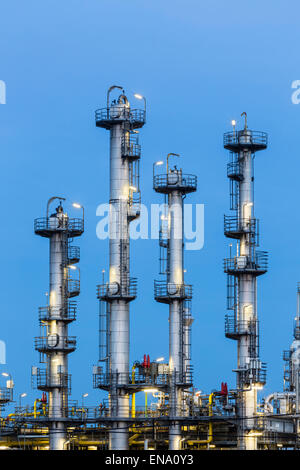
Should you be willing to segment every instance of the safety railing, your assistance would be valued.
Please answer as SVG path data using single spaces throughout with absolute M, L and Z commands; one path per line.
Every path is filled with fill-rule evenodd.
M 96 126 L 105 128 L 109 129 L 112 125 L 116 123 L 125 121 L 130 123 L 133 128 L 138 128 L 143 126 L 146 120 L 146 114 L 144 110 L 138 109 L 131 109 L 127 107 L 121 106 L 113 106 L 109 108 L 102 108 L 95 111 Z
M 74 321 L 76 318 L 77 306 L 76 302 L 69 302 L 66 307 L 56 307 L 48 306 L 39 308 L 39 322 L 45 322 L 53 320 Z
M 154 175 L 153 182 L 153 188 L 158 192 L 169 192 L 175 189 L 177 189 L 183 192 L 189 192 L 196 191 L 197 187 L 197 176 L 188 174 L 183 174 L 179 171 L 173 171 L 175 172 L 170 171 L 168 174 L 164 174 Z
M 69 246 L 68 249 L 68 264 L 75 264 L 79 262 L 80 258 L 80 247 L 76 246 Z
M 76 348 L 76 337 L 72 336 L 61 336 L 57 334 L 50 334 L 47 336 L 35 337 L 35 349 L 42 353 L 45 352 L 45 353 L 53 351 L 62 351 L 68 353 L 74 351 Z
M 110 373 L 103 373 L 93 374 L 93 384 L 94 388 L 109 387 L 115 385 L 123 387 L 138 386 L 144 387 L 151 386 L 166 386 L 169 382 L 169 378 L 168 374 L 157 374 L 153 375 L 149 374 L 141 374 L 137 372 L 135 374 L 115 373 L 116 374 Z
M 70 237 L 80 236 L 84 230 L 84 223 L 83 219 L 75 218 L 71 219 L 67 217 L 62 218 L 49 216 L 51 217 L 46 217 L 35 219 L 34 224 L 34 229 L 35 233 L 46 237 L 50 236 L 54 232 L 63 231 L 67 231 Z
M 0 404 L 3 404 L 8 402 L 12 400 L 12 389 L 5 387 L 0 387 Z
M 37 407 L 16 407 L 15 412 L 14 421 L 25 422 L 44 422 L 55 416 L 59 416 L 72 421 L 76 421 L 80 422 L 88 420 L 92 421 L 98 418 L 102 418 L 109 415 L 108 408 L 99 406 L 97 407 L 88 407 L 70 403 L 69 406 L 58 407 L 54 406 L 50 406 L 46 403 L 37 403 Z
M 169 227 L 167 226 L 161 226 L 160 230 L 159 231 L 159 243 L 161 247 L 167 248 L 169 244 L 170 232 Z
M 257 331 L 257 321 L 253 320 L 254 321 L 245 321 L 237 320 L 234 315 L 225 315 L 225 336 L 229 338 L 236 339 L 244 335 L 255 335 Z
M 128 203 L 128 217 L 132 219 L 136 218 L 140 213 L 141 209 L 141 195 L 140 191 L 136 191 L 138 192 L 131 192 L 129 196 Z
M 224 259 L 224 272 L 230 274 L 236 275 L 246 273 L 253 273 L 254 275 L 258 275 L 263 274 L 267 271 L 268 267 L 268 253 L 265 251 L 257 251 L 255 255 L 254 260 L 250 257 L 246 256 L 241 256 L 230 258 Z
M 93 374 L 93 384 L 94 388 L 108 388 L 112 386 L 127 387 L 134 387 L 145 388 L 145 392 L 149 386 L 151 388 L 160 387 L 164 387 L 169 385 L 171 379 L 175 385 L 188 386 L 193 383 L 193 371 L 190 370 L 180 374 L 179 372 L 173 373 L 173 381 L 169 374 L 156 374 L 135 372 L 134 374 L 118 373 L 99 373 Z
M 227 174 L 228 178 L 229 178 L 240 181 L 243 179 L 243 174 L 241 166 L 239 162 L 238 161 L 236 162 L 232 162 L 228 164 L 227 165 Z
M 290 350 L 287 350 L 283 351 L 283 360 L 286 361 L 290 361 L 291 356 L 291 352 Z
M 38 389 L 47 391 L 54 388 L 65 389 L 70 393 L 71 391 L 71 375 L 66 373 L 62 373 L 50 374 L 45 370 L 38 368 L 36 376 L 36 384 Z
M 239 131 L 233 131 L 225 133 L 223 139 L 223 144 L 225 148 L 229 148 L 231 151 L 234 146 L 240 147 L 251 146 L 257 147 L 257 150 L 262 149 L 267 147 L 268 143 L 268 137 L 267 133 L 259 131 L 245 130 Z
M 80 280 L 78 279 L 68 278 L 67 281 L 67 286 L 68 296 L 70 297 L 74 297 L 79 295 L 80 291 Z
M 110 283 L 102 284 L 97 286 L 97 295 L 98 299 L 107 300 L 111 300 L 115 298 L 122 298 L 130 300 L 135 298 L 137 294 L 137 278 L 130 278 L 122 283 L 113 282 L 115 283 Z
M 240 369 L 239 372 L 239 377 L 242 382 L 246 385 L 252 384 L 255 385 L 265 385 L 266 381 L 267 370 L 266 363 L 260 363 L 260 367 L 253 368 L 249 368 L 244 370 Z
M 100 418 L 104 418 L 109 416 L 109 410 L 107 407 L 100 405 L 96 407 L 89 407 L 84 405 L 82 406 L 76 405 L 78 406 L 70 406 L 64 408 L 64 415 L 68 418 L 72 420 L 84 421 L 87 420 L 94 420 Z
M 296 324 L 294 327 L 294 335 L 295 339 L 299 340 L 300 338 L 300 328 L 299 324 Z
M 165 299 L 192 299 L 192 285 L 182 284 L 171 283 L 164 280 L 154 280 L 154 296 L 156 300 L 161 301 Z
M 141 154 L 141 145 L 139 145 L 138 141 L 138 137 L 135 135 L 130 135 L 128 138 L 126 135 L 122 137 L 121 148 L 121 152 L 123 157 L 129 158 L 136 159 L 140 158 Z
M 235 216 L 228 216 L 224 215 L 224 234 L 231 238 L 239 238 L 242 234 L 246 233 L 250 233 L 258 239 L 258 231 L 259 223 L 258 219 L 252 218 L 239 218 Z

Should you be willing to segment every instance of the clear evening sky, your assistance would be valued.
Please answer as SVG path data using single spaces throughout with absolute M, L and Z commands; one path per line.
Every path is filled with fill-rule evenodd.
M 38 365 L 38 354 L 33 347 L 33 337 L 39 335 L 38 307 L 46 304 L 45 293 L 48 289 L 48 241 L 33 234 L 33 219 L 44 215 L 48 197 L 60 195 L 85 205 L 86 232 L 80 240 L 82 285 L 77 322 L 70 325 L 70 335 L 78 335 L 78 348 L 70 357 L 74 399 L 88 392 L 87 404 L 96 404 L 103 393 L 92 389 L 92 367 L 98 356 L 98 302 L 96 298 L 96 284 L 101 283 L 101 270 L 108 267 L 108 244 L 96 238 L 96 207 L 108 199 L 108 132 L 95 128 L 94 109 L 105 106 L 107 89 L 111 84 L 123 85 L 131 102 L 136 91 L 147 98 L 147 124 L 140 133 L 142 148 L 141 175 L 142 198 L 146 205 L 163 201 L 152 189 L 152 164 L 170 152 L 181 153 L 184 171 L 198 175 L 198 191 L 186 201 L 205 204 L 205 244 L 201 251 L 186 253 L 186 281 L 194 286 L 193 313 L 193 362 L 195 370 L 195 386 L 204 391 L 220 388 L 221 381 L 227 381 L 230 388 L 235 387 L 236 343 L 224 337 L 224 316 L 226 312 L 226 278 L 222 268 L 222 259 L 228 255 L 229 240 L 223 236 L 223 215 L 229 212 L 229 185 L 226 175 L 227 152 L 222 148 L 223 132 L 230 130 L 230 119 L 236 119 L 242 126 L 241 112 L 247 111 L 249 128 L 269 132 L 269 149 L 257 155 L 255 162 L 255 214 L 260 220 L 261 249 L 270 251 L 270 266 L 268 274 L 258 279 L 258 309 L 261 333 L 261 360 L 268 362 L 268 380 L 264 393 L 282 390 L 282 350 L 289 348 L 296 305 L 296 282 L 300 280 L 299 143 L 300 106 L 292 103 L 292 81 L 300 79 L 299 56 L 299 2 L 274 0 L 243 2 L 236 0 L 220 1 L 180 0 L 44 0 L 8 1 L 0 6 L 0 80 L 6 81 L 7 103 L 0 106 L 1 192 L 1 321 L 0 338 L 7 343 L 7 365 L 0 365 L 0 372 L 10 371 L 15 381 L 15 397 L 24 392 L 29 393 L 23 403 L 31 403 L 41 392 L 31 391 L 31 365 Z M 153 359 L 168 355 L 168 307 L 153 300 L 153 279 L 158 278 L 158 241 L 140 240 L 132 243 L 132 274 L 139 279 L 139 298 L 131 304 L 131 361 L 142 358 L 145 352 Z

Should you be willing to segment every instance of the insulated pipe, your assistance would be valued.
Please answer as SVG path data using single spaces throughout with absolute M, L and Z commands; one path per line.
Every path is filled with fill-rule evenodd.
M 50 238 L 50 271 L 49 276 L 50 280 L 49 291 L 49 304 L 50 310 L 49 335 L 58 335 L 59 338 L 68 336 L 68 327 L 63 321 L 57 320 L 51 320 L 51 312 L 54 311 L 56 319 L 59 311 L 61 316 L 66 301 L 65 282 L 66 275 L 65 270 L 65 262 L 67 255 L 67 235 L 65 231 L 55 231 Z M 52 385 L 60 384 L 60 373 L 68 373 L 68 366 L 67 355 L 62 352 L 57 352 L 53 351 L 48 357 L 48 361 L 47 366 L 51 387 L 49 391 L 49 416 L 52 420 L 49 432 L 49 438 L 50 450 L 63 450 L 64 441 L 66 440 L 66 432 L 65 425 L 63 421 L 63 410 L 67 405 L 66 400 L 67 396 L 63 388 L 52 388 Z M 50 218 L 50 224 L 54 223 L 58 224 L 59 222 L 64 220 L 65 215 L 61 212 Z
M 240 240 L 239 252 L 239 256 L 251 259 L 254 254 L 253 240 L 251 240 L 251 236 L 247 231 L 253 231 L 252 225 L 254 205 L 253 194 L 253 166 L 252 155 L 250 151 L 243 151 L 238 155 L 243 177 L 239 187 L 239 207 L 238 214 L 239 222 L 244 232 Z M 257 389 L 252 386 L 244 391 L 245 387 L 238 374 L 238 388 L 240 391 L 240 397 L 238 409 L 238 414 L 240 422 L 238 437 L 238 445 L 240 449 L 253 450 L 257 449 L 257 437 L 253 436 L 247 434 L 246 430 L 251 429 L 254 424 L 252 417 L 256 414 L 257 398 Z M 240 274 L 238 284 L 239 299 L 238 306 L 238 319 L 243 326 L 256 320 L 255 301 L 255 287 L 256 281 L 255 276 L 248 274 Z M 250 335 L 242 335 L 238 341 L 238 370 L 249 368 L 252 359 L 256 359 L 256 344 L 255 351 L 251 350 L 251 339 Z M 240 140 L 244 143 L 251 141 L 251 132 L 245 128 L 239 136 Z
M 233 131 L 224 135 L 224 147 L 232 153 L 232 159 L 227 174 L 231 181 L 231 209 L 236 210 L 236 216 L 225 221 L 225 235 L 230 238 L 238 239 L 236 256 L 232 259 L 230 249 L 230 266 L 225 261 L 225 270 L 228 276 L 228 309 L 234 311 L 234 315 L 226 318 L 226 336 L 233 339 L 237 340 L 237 405 L 238 449 L 257 450 L 257 434 L 256 426 L 257 406 L 257 390 L 264 382 L 264 369 L 259 358 L 259 336 L 257 316 L 256 282 L 257 276 L 266 273 L 266 253 L 261 257 L 256 253 L 257 239 L 257 225 L 254 216 L 254 200 L 253 183 L 254 179 L 253 164 L 254 153 L 267 148 L 267 134 L 249 130 L 247 123 L 247 113 L 241 113 L 245 118 L 244 130 L 236 131 L 235 126 L 236 122 L 232 121 Z
M 135 298 L 135 284 L 130 281 L 129 244 L 129 223 L 140 214 L 133 209 L 133 203 L 132 192 L 138 192 L 138 187 L 135 191 L 131 182 L 139 179 L 138 171 L 134 162 L 140 155 L 132 155 L 128 148 L 131 143 L 130 136 L 138 128 L 142 127 L 144 123 L 144 115 L 138 112 L 134 113 L 130 110 L 130 106 L 122 88 L 118 86 L 113 86 L 107 92 L 107 109 L 96 111 L 96 126 L 104 128 L 110 131 L 110 176 L 109 255 L 109 281 L 107 286 L 103 285 L 100 300 L 107 302 L 106 341 L 107 354 L 105 386 L 109 386 L 109 398 L 110 414 L 113 419 L 109 439 L 109 449 L 114 450 L 128 450 L 128 442 L 129 393 L 127 384 L 129 380 L 129 302 Z M 122 93 L 116 101 L 109 103 L 110 93 L 114 88 L 122 89 Z
M 171 399 L 170 416 L 180 416 L 181 412 L 182 398 L 182 390 L 175 384 L 182 382 L 183 366 L 183 351 L 182 347 L 183 317 L 182 301 L 178 300 L 174 300 L 170 302 L 169 311 L 169 367 L 171 379 Z M 169 283 L 177 285 L 177 289 L 182 289 L 183 281 L 183 208 L 182 193 L 174 190 L 170 193 L 168 198 L 170 223 L 169 258 L 169 264 L 170 268 L 169 277 Z M 169 446 L 170 450 L 180 450 L 181 428 L 179 422 L 171 422 L 169 433 Z
M 109 283 L 120 289 L 128 286 L 129 280 L 129 231 L 128 208 L 129 186 L 129 169 L 128 160 L 122 157 L 121 146 L 123 133 L 121 123 L 111 126 L 110 137 L 110 233 L 109 250 L 110 256 Z M 110 313 L 110 375 L 112 380 L 116 385 L 119 379 L 124 384 L 128 383 L 129 369 L 129 303 L 121 299 L 111 300 Z M 128 430 L 126 422 L 113 423 L 110 435 L 110 450 L 128 450 Z M 113 387 L 111 391 L 112 411 L 112 416 L 129 418 L 129 395 L 123 391 Z M 128 108 L 124 105 L 124 113 Z M 122 105 L 118 102 L 118 109 Z
M 42 308 L 40 319 L 42 329 L 46 330 L 44 335 L 37 338 L 36 349 L 41 353 L 43 363 L 46 356 L 46 370 L 37 372 L 37 388 L 49 392 L 49 446 L 51 450 L 63 450 L 66 439 L 66 418 L 68 411 L 68 394 L 70 387 L 68 369 L 68 354 L 75 349 L 75 345 L 69 347 L 70 343 L 68 336 L 68 323 L 73 320 L 74 304 L 71 312 L 68 301 L 70 296 L 74 297 L 79 294 L 79 289 L 70 288 L 68 267 L 69 262 L 74 263 L 78 261 L 77 257 L 69 259 L 69 239 L 82 235 L 84 222 L 77 219 L 70 220 L 60 204 L 56 209 L 56 212 L 49 217 L 35 220 L 35 233 L 49 239 L 49 302 L 46 308 Z M 49 200 L 47 206 L 47 215 L 49 215 L 49 205 L 55 199 L 64 199 L 55 197 Z

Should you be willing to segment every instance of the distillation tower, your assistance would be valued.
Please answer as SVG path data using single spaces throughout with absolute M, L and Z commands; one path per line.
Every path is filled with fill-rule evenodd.
M 257 152 L 267 148 L 267 136 L 264 132 L 251 131 L 247 126 L 247 114 L 243 113 L 245 117 L 245 125 L 243 130 L 236 130 L 234 120 L 232 132 L 224 133 L 224 148 L 230 151 L 230 162 L 227 166 L 227 175 L 230 181 L 231 210 L 236 214 L 232 216 L 224 216 L 224 232 L 226 237 L 237 240 L 236 253 L 232 254 L 232 244 L 230 244 L 230 257 L 224 260 L 224 271 L 227 275 L 227 308 L 233 312 L 225 317 L 225 336 L 237 341 L 237 385 L 238 445 L 240 449 L 252 450 L 257 448 L 257 433 L 255 416 L 257 411 L 257 390 L 265 384 L 266 378 L 266 365 L 259 360 L 259 331 L 256 294 L 257 277 L 267 272 L 267 252 L 255 249 L 259 244 L 258 220 L 254 216 L 254 157 Z
M 284 391 L 294 396 L 295 412 L 298 414 L 300 410 L 300 283 L 298 283 L 297 288 L 297 313 L 294 322 L 294 329 L 293 333 L 294 339 L 289 350 L 288 351 L 284 351 L 283 358 L 285 362 L 284 377 Z
M 138 139 L 138 131 L 145 123 L 145 110 L 137 109 L 132 109 L 122 87 L 112 85 L 107 92 L 107 107 L 96 110 L 96 126 L 110 131 L 110 188 L 109 211 L 109 281 L 98 286 L 97 293 L 100 303 L 100 361 L 102 365 L 94 374 L 94 386 L 109 391 L 109 398 L 110 416 L 115 419 L 112 423 L 109 440 L 109 447 L 113 450 L 128 450 L 128 424 L 125 419 L 129 417 L 129 398 L 130 392 L 128 387 L 129 377 L 129 303 L 136 298 L 137 290 L 137 279 L 130 277 L 130 253 L 129 230 L 130 222 L 137 218 L 140 214 L 139 164 L 141 149 Z M 117 100 L 110 101 L 110 93 L 116 89 L 122 90 Z
M 183 252 L 184 246 L 183 201 L 187 194 L 196 191 L 197 185 L 197 178 L 193 175 L 183 174 L 181 169 L 169 168 L 169 157 L 177 154 L 168 154 L 167 159 L 167 174 L 154 174 L 153 181 L 153 187 L 155 191 L 164 195 L 165 199 L 164 210 L 161 218 L 159 240 L 161 253 L 160 260 L 160 274 L 164 274 L 166 279 L 154 281 L 154 296 L 156 301 L 169 305 L 169 416 L 170 420 L 169 429 L 169 449 L 174 450 L 180 449 L 181 441 L 181 423 L 175 419 L 186 415 L 185 391 L 192 386 L 192 376 L 190 334 L 192 320 L 190 304 L 192 297 L 192 286 L 184 283 L 184 261 Z
M 38 389 L 48 393 L 49 399 L 48 405 L 49 439 L 50 450 L 63 450 L 67 438 L 66 431 L 66 417 L 68 413 L 68 396 L 71 390 L 71 377 L 68 370 L 68 355 L 76 349 L 76 338 L 69 335 L 69 323 L 75 320 L 77 304 L 69 299 L 79 295 L 80 285 L 79 269 L 77 268 L 78 276 L 72 276 L 71 271 L 75 273 L 74 266 L 79 260 L 80 254 L 79 247 L 72 245 L 73 238 L 81 236 L 84 229 L 84 218 L 70 218 L 63 208 L 62 203 L 63 198 L 54 197 L 48 200 L 46 217 L 35 219 L 34 230 L 36 234 L 49 239 L 50 245 L 50 254 L 48 306 L 39 308 L 40 336 L 35 338 L 35 348 L 40 354 L 40 362 L 46 364 L 45 369 L 32 367 L 32 376 Z M 61 200 L 54 213 L 49 216 L 50 205 L 56 199 Z

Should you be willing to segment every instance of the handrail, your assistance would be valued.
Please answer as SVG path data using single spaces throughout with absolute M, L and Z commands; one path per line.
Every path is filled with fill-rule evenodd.
M 165 187 L 175 187 L 196 190 L 197 186 L 197 176 L 190 174 L 182 174 L 181 172 L 175 173 L 170 172 L 167 174 L 162 174 L 154 175 L 153 181 L 153 185 L 154 189 L 157 189 Z
M 132 109 L 122 106 L 114 106 L 107 108 L 101 108 L 96 110 L 95 113 L 96 124 L 102 123 L 104 126 L 110 123 L 116 122 L 129 121 L 134 127 L 138 126 L 138 127 L 144 124 L 146 120 L 146 115 L 145 110 L 139 109 Z
M 38 233 L 39 232 L 50 232 L 61 231 L 76 232 L 82 233 L 84 230 L 84 222 L 82 218 L 68 218 L 60 219 L 56 217 L 41 217 L 43 218 L 38 218 L 34 220 L 34 231 Z
M 154 280 L 154 296 L 158 298 L 159 297 L 177 297 L 192 298 L 192 285 L 184 284 L 185 283 L 180 284 L 172 283 L 165 280 Z
M 76 336 L 67 336 L 51 335 L 43 336 L 35 337 L 35 348 L 40 351 L 59 350 L 73 351 L 76 347 Z
M 110 298 L 119 297 L 132 298 L 136 297 L 137 293 L 137 278 L 130 277 L 125 284 L 123 283 L 111 283 L 101 284 L 97 286 L 97 298 Z
M 266 147 L 268 143 L 268 137 L 267 133 L 259 131 L 253 131 L 248 129 L 246 132 L 244 130 L 238 131 L 232 131 L 224 133 L 223 140 L 224 147 L 231 145 L 246 145 L 250 144 L 250 145 Z M 249 138 L 249 142 L 243 142 L 241 138 Z

